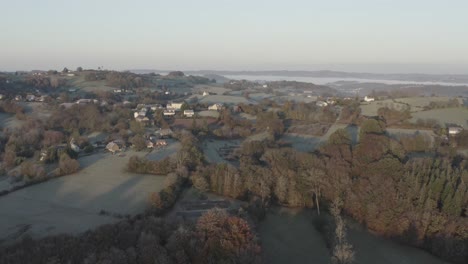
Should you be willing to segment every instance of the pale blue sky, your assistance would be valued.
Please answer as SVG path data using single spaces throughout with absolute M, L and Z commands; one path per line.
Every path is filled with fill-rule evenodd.
M 393 64 L 391 71 L 396 72 L 402 63 L 401 71 L 408 67 L 415 71 L 468 72 L 468 0 L 462 0 L 307 0 L 270 1 L 264 0 L 203 0 L 183 1 L 135 0 L 131 1 L 117 0 L 0 0 L 0 70 L 33 69 L 60 69 L 66 66 L 73 68 L 80 66 L 87 68 L 132 69 L 305 69 L 351 67 L 363 65 L 371 71 L 385 64 Z

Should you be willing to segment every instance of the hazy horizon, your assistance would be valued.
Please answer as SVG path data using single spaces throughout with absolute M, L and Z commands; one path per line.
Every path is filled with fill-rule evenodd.
M 132 1 L 68 1 L 48 0 L 42 1 L 22 0 L 2 3 L 3 14 L 0 18 L 0 71 L 74 68 L 78 67 L 91 68 L 102 67 L 115 70 L 148 69 L 208 70 L 327 70 L 378 73 L 468 74 L 468 38 L 465 27 L 468 23 L 468 17 L 464 14 L 468 7 L 468 2 L 457 0 L 446 2 L 433 0 L 425 1 L 382 0 L 334 1 L 245 1 L 212 0 L 179 2 L 142 0 Z

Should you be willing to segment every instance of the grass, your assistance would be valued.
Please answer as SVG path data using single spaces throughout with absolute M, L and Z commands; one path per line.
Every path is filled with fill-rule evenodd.
M 117 221 L 115 217 L 98 214 L 102 210 L 118 215 L 135 214 L 143 212 L 147 205 L 147 200 L 150 193 L 158 191 L 163 188 L 165 176 L 143 175 L 125 172 L 125 168 L 129 158 L 134 154 L 143 155 L 130 151 L 123 156 L 100 153 L 78 159 L 83 169 L 77 173 L 52 180 L 25 188 L 0 197 L 0 238 L 14 238 L 21 226 L 28 226 L 27 233 L 35 237 L 61 233 L 70 233 L 75 234 L 100 225 Z

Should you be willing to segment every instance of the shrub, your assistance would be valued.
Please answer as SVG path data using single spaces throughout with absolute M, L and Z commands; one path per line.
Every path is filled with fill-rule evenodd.
M 78 171 L 80 165 L 78 161 L 71 158 L 70 157 L 68 154 L 64 153 L 60 156 L 59 167 L 61 176 L 62 175 L 66 175 L 74 173 Z

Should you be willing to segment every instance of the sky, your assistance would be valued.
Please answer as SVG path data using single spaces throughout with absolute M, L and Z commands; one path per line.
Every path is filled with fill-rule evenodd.
M 7 71 L 19 70 L 77 68 L 96 68 L 100 66 L 113 70 L 142 69 L 199 70 L 204 69 L 231 70 L 318 70 L 322 69 L 375 72 L 468 73 L 468 1 L 464 0 L 304 0 L 163 0 L 40 0 L 0 0 L 0 70 Z

